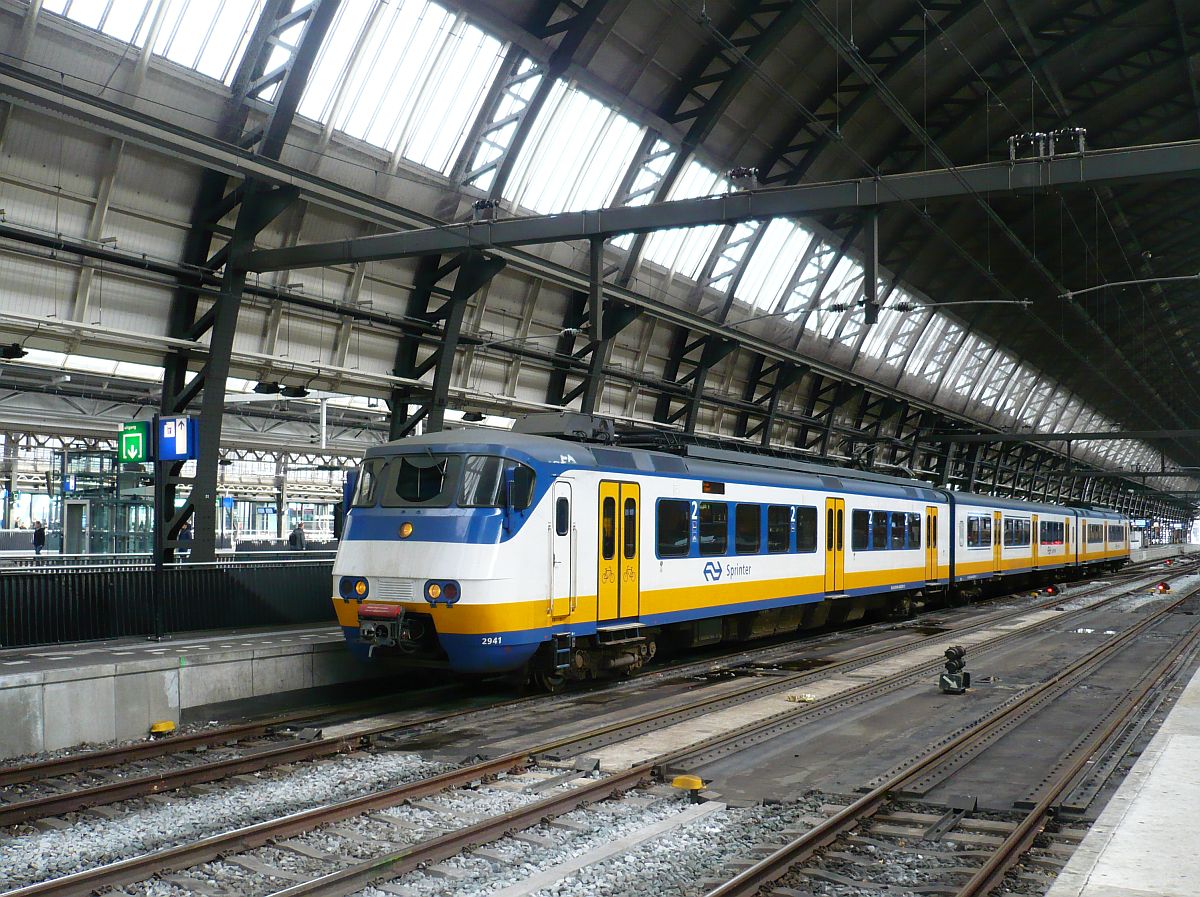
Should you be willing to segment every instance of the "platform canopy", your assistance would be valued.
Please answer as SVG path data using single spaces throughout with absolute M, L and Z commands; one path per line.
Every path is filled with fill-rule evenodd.
M 649 0 L 245 0 L 0 0 L 0 349 L 0 432 L 70 425 L 95 436 L 150 410 L 205 413 L 197 485 L 212 481 L 221 445 L 313 445 L 319 435 L 346 452 L 429 428 L 506 423 L 528 411 L 589 409 L 628 423 L 913 473 L 954 487 L 1190 516 L 1200 458 L 1196 303 L 1200 300 L 1200 94 L 1195 73 L 1200 7 L 1182 2 L 985 2 Z M 1067 443 L 930 438 L 1000 432 L 1083 434 Z

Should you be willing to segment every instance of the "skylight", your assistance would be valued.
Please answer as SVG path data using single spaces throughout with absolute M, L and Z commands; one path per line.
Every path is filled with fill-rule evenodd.
M 45 0 L 43 10 L 64 16 L 81 25 L 104 33 L 118 40 L 144 46 L 152 22 L 161 9 L 163 18 L 153 50 L 158 55 L 227 84 L 231 82 L 266 0 Z
M 619 183 L 640 143 L 642 128 L 612 108 L 591 97 L 576 87 L 560 80 L 553 87 L 521 150 L 503 194 L 517 205 L 541 213 L 601 208 L 611 203 Z
M 372 5 L 363 1 L 343 4 L 318 59 L 300 105 L 300 113 L 322 123 L 331 121 L 337 130 L 432 169 L 448 173 L 502 60 L 503 44 L 458 15 L 425 0 L 404 0 L 400 2 Z

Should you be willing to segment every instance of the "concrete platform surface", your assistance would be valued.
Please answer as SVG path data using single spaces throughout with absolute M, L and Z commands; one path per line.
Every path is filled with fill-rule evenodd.
M 198 707 L 373 678 L 381 672 L 355 660 L 346 649 L 341 629 L 333 625 L 197 634 L 156 641 L 138 639 L 0 650 L 0 758 L 73 746 L 85 742 L 103 742 L 144 736 L 153 721 L 168 719 L 178 722 L 183 711 Z
M 1166 544 L 1131 550 L 1131 561 L 1136 562 L 1177 557 L 1200 552 L 1200 545 L 1186 543 Z
M 1200 829 L 1195 824 L 1195 813 L 1200 804 L 1200 672 L 1189 683 L 1162 726 L 1044 897 L 1197 897 L 1200 893 Z

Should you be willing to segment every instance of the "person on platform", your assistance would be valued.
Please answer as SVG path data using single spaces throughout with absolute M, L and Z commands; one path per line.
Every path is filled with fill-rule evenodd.
M 290 534 L 288 540 L 289 546 L 294 549 L 301 551 L 305 550 L 306 544 L 306 537 L 303 522 L 298 522 Z
M 34 521 L 34 526 L 32 538 L 32 542 L 35 555 L 40 555 L 45 547 L 46 541 L 46 535 L 45 528 L 41 521 Z
M 191 549 L 191 544 L 194 534 L 190 522 L 183 524 L 178 534 L 178 540 L 181 544 L 177 554 L 182 558 L 186 558 L 190 557 Z

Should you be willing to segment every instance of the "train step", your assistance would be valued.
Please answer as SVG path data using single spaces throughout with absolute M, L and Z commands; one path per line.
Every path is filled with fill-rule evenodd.
M 641 641 L 646 638 L 643 632 L 646 628 L 644 624 L 636 623 L 629 623 L 605 627 L 598 627 L 596 636 L 598 645 L 609 645 Z
M 569 632 L 564 633 L 554 633 L 553 640 L 555 669 L 560 670 L 570 668 L 572 651 L 574 645 L 574 635 Z

